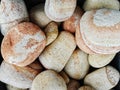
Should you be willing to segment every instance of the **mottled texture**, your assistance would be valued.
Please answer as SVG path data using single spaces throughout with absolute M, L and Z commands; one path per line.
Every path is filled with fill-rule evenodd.
M 37 5 L 31 9 L 30 13 L 30 17 L 31 21 L 35 23 L 41 27 L 42 28 L 46 27 L 48 23 L 50 23 L 52 20 L 47 17 L 44 11 L 44 4 L 41 4 Z
M 47 46 L 50 44 L 57 38 L 59 30 L 58 32 L 58 25 L 54 22 L 50 22 L 47 26 L 44 31 L 46 36 L 46 42 L 47 40 L 46 45 Z
M 120 8 L 120 4 L 118 0 L 86 0 L 83 6 L 83 7 L 85 11 L 97 9 L 104 8 L 112 9 L 119 10 Z
M 82 17 L 80 21 L 80 29 L 82 37 L 86 45 L 92 50 L 97 53 L 106 54 L 113 54 L 119 51 L 120 51 L 120 34 L 119 36 L 120 32 L 120 11 L 107 9 L 101 9 L 97 10 L 87 11 Z M 104 16 L 104 17 L 101 16 L 105 15 Z M 112 21 L 111 19 L 112 17 Z M 95 22 L 96 21 L 98 22 Z
M 46 14 L 51 20 L 59 22 L 64 21 L 71 17 L 74 12 L 74 11 L 76 7 L 77 0 L 46 0 L 45 5 L 45 12 Z
M 0 19 L 1 29 L 1 33 L 4 35 L 13 27 L 18 24 L 24 21 L 29 21 L 29 18 L 25 3 L 24 2 L 23 0 L 1 0 L 0 11 Z
M 76 43 L 79 48 L 83 51 L 88 54 L 95 54 L 95 52 L 94 52 L 87 46 L 83 40 L 80 30 L 80 26 L 77 26 L 76 28 L 75 37 Z
M 32 68 L 29 66 L 24 67 L 20 67 L 10 64 L 9 64 L 4 61 L 3 61 L 0 67 L 0 81 L 4 82 L 5 83 L 13 86 L 19 88 L 24 88 L 22 89 L 30 88 L 32 84 L 32 82 L 35 77 L 38 73 L 39 73 L 41 72 L 37 70 L 33 68 Z
M 54 71 L 50 70 L 47 70 L 43 72 L 38 75 L 34 80 L 32 84 L 31 90 L 67 90 L 67 87 L 65 82 L 63 78 L 58 74 Z
M 34 61 L 38 57 L 45 47 L 46 43 L 46 39 L 45 35 L 41 29 L 39 27 L 32 23 L 28 22 L 24 22 L 24 23 L 19 24 L 11 29 L 6 35 L 3 39 L 1 47 L 1 52 L 3 57 L 6 62 L 14 64 L 20 66 L 24 66 L 28 65 Z
M 64 67 L 72 54 L 76 46 L 75 40 L 73 35 L 71 33 L 64 31 L 62 31 L 59 35 L 57 39 L 51 44 L 47 47 L 45 49 L 39 57 L 39 59 L 43 66 L 48 69 L 52 69 L 58 72 L 60 72 Z
M 21 18 L 23 19 L 16 20 L 12 22 L 3 24 L 1 24 L 1 31 L 2 35 L 6 35 L 6 34 L 11 28 L 16 26 L 18 24 L 25 21 L 29 21 L 29 18 Z
M 25 4 L 23 0 L 1 0 L 0 11 L 0 21 L 1 25 L 3 23 L 9 23 L 14 21 L 17 20 L 24 18 L 27 18 L 28 16 L 27 10 Z
M 89 67 L 88 59 L 88 55 L 79 49 L 76 49 L 72 54 L 70 58 L 65 67 L 65 71 L 71 78 L 78 79 L 78 80 L 84 78 L 84 76 L 88 73 Z
M 116 54 L 105 54 L 107 55 L 101 54 L 90 54 L 88 58 L 89 64 L 93 67 L 98 68 L 103 67 L 110 63 L 113 59 Z
M 77 25 L 78 26 L 79 26 L 80 20 L 83 14 L 83 11 L 78 7 L 77 6 L 73 14 L 70 18 L 63 22 L 63 26 L 64 30 L 74 33 L 75 33 Z
M 94 90 L 107 90 L 111 89 L 116 86 L 119 81 L 120 77 L 120 75 L 118 71 L 114 68 L 110 66 L 106 66 L 106 67 L 101 68 L 93 72 L 92 72 L 85 77 L 84 82 L 84 83 L 93 87 L 94 88 L 96 89 Z

